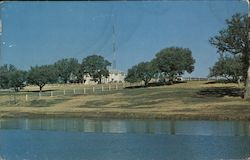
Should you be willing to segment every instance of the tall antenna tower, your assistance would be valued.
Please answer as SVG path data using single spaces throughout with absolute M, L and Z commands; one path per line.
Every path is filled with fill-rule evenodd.
M 2 37 L 3 30 L 2 19 L 2 9 L 3 5 L 2 7 L 3 1 L 1 1 L 0 4 L 0 66 L 4 65 L 1 63 L 3 63 L 2 60 L 2 46 L 3 48 L 2 44 L 3 46 Z
M 115 26 L 113 21 L 113 27 L 112 25 L 113 32 L 112 36 L 113 34 L 113 56 L 112 69 L 115 70 L 116 70 L 116 48 L 115 37 L 116 39 Z

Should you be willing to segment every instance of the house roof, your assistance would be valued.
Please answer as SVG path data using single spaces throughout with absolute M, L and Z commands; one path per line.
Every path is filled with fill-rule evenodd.
M 120 74 L 118 73 L 122 74 L 125 74 L 125 72 L 115 69 L 109 69 L 109 73 L 113 74 L 111 73 L 116 74 Z

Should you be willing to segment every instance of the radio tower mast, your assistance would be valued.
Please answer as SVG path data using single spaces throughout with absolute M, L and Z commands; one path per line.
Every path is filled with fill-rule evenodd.
M 113 21 L 113 27 L 112 25 L 113 33 L 113 56 L 112 69 L 115 70 L 116 70 L 116 50 L 115 37 L 116 39 L 115 30 L 115 26 Z
M 4 65 L 1 63 L 3 63 L 2 60 L 2 49 L 3 45 L 2 38 L 3 29 L 2 20 L 2 9 L 3 5 L 2 7 L 3 1 L 0 1 L 0 66 Z

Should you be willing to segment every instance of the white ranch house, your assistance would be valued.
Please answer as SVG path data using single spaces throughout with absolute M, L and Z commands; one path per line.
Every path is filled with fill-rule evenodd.
M 109 76 L 107 78 L 103 77 L 102 79 L 102 83 L 123 83 L 125 82 L 125 78 L 126 76 L 125 72 L 117 70 L 109 70 Z M 84 84 L 95 84 L 98 82 L 95 82 L 91 76 L 87 75 L 85 75 L 84 78 Z

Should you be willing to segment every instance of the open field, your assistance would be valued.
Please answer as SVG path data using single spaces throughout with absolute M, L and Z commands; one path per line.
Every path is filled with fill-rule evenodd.
M 171 85 L 143 88 L 123 89 L 119 85 L 117 90 L 115 85 L 110 91 L 107 87 L 101 90 L 100 86 L 96 86 L 94 93 L 89 91 L 89 94 L 80 94 L 80 90 L 82 86 L 78 86 L 75 95 L 72 90 L 76 86 L 65 86 L 59 87 L 53 86 L 48 86 L 44 89 L 48 92 L 42 92 L 43 96 L 36 98 L 29 96 L 29 100 L 25 99 L 26 94 L 36 94 L 35 89 L 31 87 L 27 88 L 22 92 L 17 95 L 11 97 L 9 92 L 0 92 L 0 117 L 69 117 L 102 118 L 148 118 L 171 119 L 189 119 L 224 120 L 250 120 L 250 101 L 246 101 L 241 98 L 242 88 L 235 84 L 209 83 L 206 81 L 190 81 L 190 82 Z M 67 91 L 65 95 L 63 93 L 64 89 Z M 68 94 L 70 90 L 72 94 Z

